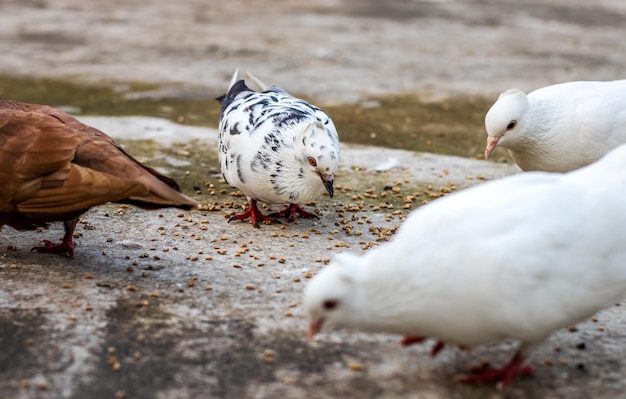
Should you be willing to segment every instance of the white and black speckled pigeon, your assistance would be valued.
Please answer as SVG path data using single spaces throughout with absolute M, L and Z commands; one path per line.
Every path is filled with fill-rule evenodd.
M 485 368 L 461 378 L 465 382 L 495 381 L 503 388 L 517 375 L 531 373 L 532 369 L 526 365 L 529 356 L 553 331 L 587 319 L 599 310 L 616 304 L 626 296 L 626 211 L 626 143 L 589 166 L 566 174 L 529 172 L 482 184 L 439 199 L 413 212 L 404 223 L 393 241 L 369 251 L 363 256 L 339 254 L 307 285 L 304 297 L 304 308 L 309 318 L 309 338 L 313 337 L 325 325 L 375 332 L 395 333 L 405 336 L 402 344 L 412 344 L 430 336 L 439 340 L 432 353 L 439 351 L 443 343 L 466 347 L 512 338 L 521 342 L 517 352 L 503 368 Z
M 485 116 L 485 124 L 488 136 L 484 157 L 488 157 L 496 146 L 507 148 L 511 156 L 520 168 L 525 171 L 538 170 L 552 172 L 567 172 L 586 165 L 598 159 L 614 148 L 626 142 L 626 79 L 615 81 L 576 81 L 544 87 L 527 94 L 518 89 L 510 89 L 502 93 Z
M 298 214 L 302 217 L 318 217 L 297 205 L 314 200 L 326 190 L 332 198 L 334 175 L 338 166 L 340 151 L 338 136 L 333 122 L 326 113 L 305 101 L 296 98 L 276 86 L 268 87 L 250 74 L 247 76 L 256 83 L 262 91 L 258 92 L 247 87 L 244 80 L 239 80 L 236 70 L 226 94 L 218 98 L 222 106 L 219 124 L 219 157 L 222 173 L 228 184 L 242 191 L 249 199 L 248 211 L 232 216 L 230 220 L 242 220 L 250 217 L 250 223 L 257 227 L 259 221 L 273 221 L 276 216 L 285 215 L 291 220 Z M 289 204 L 285 210 L 265 217 L 257 207 L 257 201 L 273 204 Z

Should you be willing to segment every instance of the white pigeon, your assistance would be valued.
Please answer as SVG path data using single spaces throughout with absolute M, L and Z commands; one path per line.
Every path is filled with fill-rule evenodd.
M 318 217 L 302 209 L 298 204 L 314 200 L 326 191 L 332 198 L 334 177 L 339 162 L 340 148 L 337 131 L 330 117 L 323 111 L 315 106 L 294 97 L 276 86 L 268 87 L 252 75 L 247 76 L 263 90 L 259 93 L 247 87 L 244 80 L 238 80 L 238 71 L 235 71 L 227 93 L 218 99 L 222 105 L 219 126 L 219 159 L 223 176 L 230 185 L 242 191 L 249 199 L 248 211 L 232 216 L 230 220 L 242 220 L 250 217 L 250 223 L 257 227 L 259 221 L 273 221 L 275 216 L 286 215 L 291 221 L 297 214 L 303 217 Z M 258 209 L 257 201 L 273 204 L 289 204 L 285 210 L 268 216 L 263 215 Z
M 497 145 L 507 148 L 512 158 L 523 171 L 538 170 L 552 172 L 568 172 L 594 162 L 612 149 L 626 142 L 626 80 L 604 82 L 581 81 L 558 84 L 538 89 L 527 95 L 519 89 L 510 89 L 502 93 L 486 115 L 485 124 L 488 136 L 485 152 L 486 159 Z
M 626 212 L 626 144 L 587 167 L 565 174 L 534 172 L 519 174 L 473 187 L 437 200 L 413 212 L 404 223 L 394 240 L 360 256 L 345 253 L 336 255 L 330 264 L 314 277 L 305 290 L 304 307 L 309 319 L 308 338 L 315 336 L 325 324 L 371 332 L 386 332 L 404 335 L 404 345 L 431 337 L 439 340 L 433 354 L 445 343 L 466 347 L 512 338 L 521 341 L 518 351 L 504 367 L 487 369 L 461 377 L 464 382 L 498 381 L 501 389 L 516 375 L 529 373 L 533 370 L 525 364 L 531 351 L 556 330 L 586 319 L 599 310 L 619 302 L 626 293 Z

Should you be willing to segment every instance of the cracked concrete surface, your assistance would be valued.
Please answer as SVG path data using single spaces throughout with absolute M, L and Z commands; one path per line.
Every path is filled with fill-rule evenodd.
M 320 212 L 320 220 L 253 228 L 246 223 L 226 223 L 226 214 L 245 201 L 210 172 L 203 179 L 182 173 L 180 179 L 186 187 L 200 187 L 195 195 L 207 207 L 202 211 L 166 210 L 148 213 L 131 207 L 100 206 L 84 215 L 74 259 L 28 252 L 41 239 L 62 235 L 59 223 L 42 232 L 0 231 L 0 394 L 2 398 L 497 398 L 624 398 L 626 372 L 623 305 L 608 309 L 571 330 L 558 331 L 535 353 L 536 375 L 515 381 L 504 393 L 490 386 L 466 386 L 454 382 L 454 375 L 486 359 L 499 365 L 511 355 L 514 343 L 504 342 L 479 347 L 469 354 L 448 348 L 435 359 L 428 358 L 429 344 L 400 348 L 399 337 L 330 330 L 308 343 L 300 301 L 303 285 L 339 250 L 359 252 L 392 238 L 408 211 L 447 192 L 516 172 L 514 166 L 469 159 L 358 146 L 344 146 L 336 199 L 323 198 L 312 206 Z M 619 1 L 411 1 L 325 0 L 313 3 L 290 1 L 273 4 L 240 0 L 224 2 L 150 0 L 146 1 L 4 0 L 0 6 L 0 71 L 28 77 L 52 76 L 79 82 L 116 85 L 133 80 L 159 84 L 141 96 L 204 97 L 220 94 L 236 66 L 322 101 L 353 102 L 373 94 L 415 93 L 438 97 L 461 93 L 494 95 L 513 85 L 527 90 L 554 82 L 578 79 L 616 79 L 624 76 L 626 4 Z M 159 145 L 170 147 L 173 136 L 186 142 L 191 152 L 215 139 L 214 127 L 188 129 L 150 118 L 82 118 L 115 136 L 121 123 L 132 140 L 159 131 L 170 131 Z M 215 165 L 187 165 L 183 156 L 170 167 L 215 169 Z M 390 160 L 399 167 L 377 173 L 376 166 Z M 216 200 L 206 183 L 225 193 Z M 145 154 L 136 154 L 149 163 L 157 160 Z M 405 197 L 413 197 L 408 210 L 403 207 Z

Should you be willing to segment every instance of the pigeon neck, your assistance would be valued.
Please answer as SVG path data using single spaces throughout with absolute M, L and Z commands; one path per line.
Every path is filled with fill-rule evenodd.
M 359 304 L 358 309 L 364 309 L 363 315 L 356 311 L 349 323 L 361 330 L 402 334 L 419 331 L 428 324 L 430 310 L 424 306 L 429 297 L 433 297 L 433 280 L 437 279 L 439 273 L 435 270 L 434 276 L 429 276 L 425 269 L 418 267 L 413 268 L 402 262 L 390 261 L 389 256 L 383 251 L 374 251 L 365 255 L 364 267 L 370 268 L 366 279 L 361 282 L 359 289 L 355 296 L 355 301 Z M 399 246 L 394 253 L 400 259 L 412 258 L 410 249 L 407 254 L 405 246 Z M 406 298 L 411 298 L 415 301 L 410 304 L 406 304 Z M 406 273 L 406 268 L 412 269 L 409 277 Z M 427 327 L 424 332 L 429 332 Z M 393 246 L 393 243 L 387 245 Z M 423 293 L 423 302 L 421 298 Z

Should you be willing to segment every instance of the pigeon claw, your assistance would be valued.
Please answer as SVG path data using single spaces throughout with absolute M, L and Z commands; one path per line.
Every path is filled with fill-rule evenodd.
M 74 258 L 74 253 L 75 243 L 73 240 L 73 234 L 77 223 L 77 219 L 73 219 L 64 221 L 64 227 L 65 233 L 61 243 L 55 243 L 51 241 L 47 240 L 42 241 L 43 246 L 40 246 L 31 248 L 31 252 L 46 253 L 67 254 L 69 258 Z
M 432 358 L 436 357 L 439 352 L 445 347 L 445 343 L 444 342 L 439 340 L 436 343 L 432 348 L 430 354 L 430 355 Z
M 421 343 L 427 339 L 429 339 L 425 337 L 407 335 L 401 340 L 400 344 L 403 346 L 409 346 L 415 344 Z M 445 346 L 445 342 L 438 340 L 432 348 L 430 352 L 430 356 L 434 358 Z
M 260 211 L 257 206 L 257 201 L 251 198 L 249 208 L 245 212 L 234 215 L 230 217 L 228 221 L 229 223 L 234 220 L 244 220 L 250 217 L 250 222 L 254 227 L 259 228 L 259 220 L 263 223 L 267 222 L 270 223 L 277 221 L 272 217 L 263 215 Z
M 75 243 L 72 239 L 68 240 L 64 240 L 60 243 L 55 243 L 51 241 L 47 240 L 42 241 L 43 246 L 38 246 L 31 248 L 31 252 L 46 253 L 67 254 L 69 258 L 74 258 L 74 253 Z
M 286 216 L 289 222 L 295 221 L 296 216 L 300 216 L 302 218 L 310 218 L 319 219 L 319 216 L 313 213 L 306 211 L 300 206 L 294 203 L 290 204 L 284 209 L 278 212 L 273 213 L 268 216 L 275 218 L 282 216 Z
M 250 217 L 250 222 L 254 227 L 259 228 L 259 221 L 263 223 L 267 222 L 271 223 L 276 221 L 274 218 L 263 215 L 259 212 L 254 212 L 250 210 L 250 209 L 242 213 L 231 216 L 228 221 L 229 223 L 234 220 L 244 220 Z
M 523 366 L 525 357 L 518 351 L 508 364 L 498 369 L 492 368 L 487 365 L 476 370 L 472 370 L 470 374 L 462 375 L 457 377 L 457 380 L 464 383 L 473 383 L 496 382 L 496 388 L 502 390 L 507 387 L 516 375 L 531 375 L 535 370 L 529 366 Z
M 427 339 L 426 337 L 408 335 L 404 337 L 403 338 L 400 343 L 403 346 L 409 346 L 415 344 L 420 343 Z

